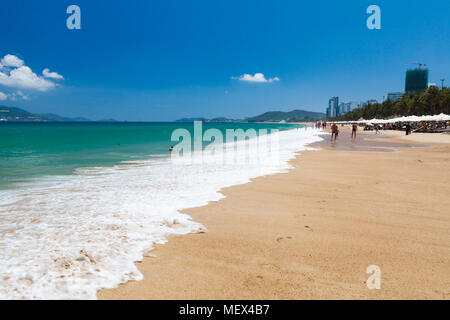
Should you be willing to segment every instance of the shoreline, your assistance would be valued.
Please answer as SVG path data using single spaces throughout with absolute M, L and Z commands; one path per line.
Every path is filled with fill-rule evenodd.
M 211 202 L 205 206 L 181 211 L 207 228 L 210 232 L 170 238 L 167 244 L 156 246 L 152 253 L 157 257 L 147 257 L 135 264 L 144 275 L 144 280 L 127 282 L 114 289 L 103 289 L 96 296 L 101 299 L 368 299 L 414 299 L 423 298 L 450 299 L 449 245 L 450 215 L 447 210 L 450 204 L 443 189 L 450 175 L 431 166 L 426 173 L 419 168 L 429 161 L 445 165 L 449 158 L 450 146 L 433 142 L 433 147 L 401 148 L 395 143 L 393 148 L 401 152 L 392 152 L 386 140 L 409 145 L 402 137 L 395 136 L 378 142 L 360 142 L 362 150 L 348 150 L 352 147 L 339 141 L 334 148 L 326 140 L 311 147 L 321 145 L 321 151 L 304 151 L 289 163 L 294 167 L 287 172 L 255 178 L 249 183 L 222 189 L 225 198 Z M 368 290 L 365 284 L 367 266 L 378 261 L 383 274 L 383 290 Z M 432 200 L 440 199 L 431 211 L 426 213 L 429 199 L 415 186 L 418 182 L 433 191 Z M 421 157 L 405 167 L 402 155 Z M 399 174 L 418 171 L 417 181 Z M 345 140 L 348 133 L 346 128 L 339 139 Z M 402 190 L 409 190 L 409 196 L 402 196 Z

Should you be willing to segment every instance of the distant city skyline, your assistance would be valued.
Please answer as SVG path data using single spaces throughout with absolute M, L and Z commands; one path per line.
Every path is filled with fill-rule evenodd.
M 383 96 L 382 102 L 388 100 L 395 102 L 401 98 L 405 94 L 411 94 L 417 92 L 422 92 L 431 86 L 437 86 L 436 84 L 428 82 L 429 71 L 426 67 L 426 64 L 416 63 L 411 63 L 419 65 L 419 68 L 407 69 L 405 73 L 405 90 L 400 92 L 388 92 L 387 96 Z M 327 117 L 334 117 L 343 115 L 355 109 L 355 108 L 364 107 L 370 104 L 378 103 L 378 99 L 369 99 L 360 103 L 350 102 L 345 103 L 340 101 L 338 96 L 329 99 L 328 107 L 324 110 Z M 441 79 L 442 87 L 445 79 Z
M 117 2 L 80 0 L 75 3 L 63 1 L 18 2 L 5 0 L 0 11 L 0 105 L 22 108 L 35 113 L 53 113 L 67 117 L 85 117 L 95 120 L 111 118 L 122 120 L 168 121 L 186 117 L 213 117 L 243 118 L 271 111 L 289 111 L 296 109 L 324 112 L 330 97 L 338 96 L 341 102 L 376 100 L 381 101 L 387 94 L 404 91 L 405 71 L 416 61 L 427 64 L 430 83 L 441 84 L 441 79 L 450 78 L 449 42 L 450 26 L 448 18 L 450 2 L 446 0 L 433 0 L 424 5 L 422 1 L 376 1 L 381 10 L 381 29 L 368 29 L 366 25 L 368 2 L 353 1 L 323 3 L 307 3 L 296 1 L 198 1 L 194 2 L 150 1 Z M 67 7 L 76 3 L 81 9 L 81 29 L 69 30 L 66 25 Z

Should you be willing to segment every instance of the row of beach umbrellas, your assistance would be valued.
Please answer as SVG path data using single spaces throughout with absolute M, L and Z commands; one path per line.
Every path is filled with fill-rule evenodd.
M 443 113 L 437 115 L 412 116 L 406 116 L 389 119 L 376 119 L 366 120 L 362 119 L 357 121 L 343 121 L 333 122 L 338 124 L 345 123 L 355 123 L 378 124 L 382 124 L 402 122 L 411 122 L 434 121 L 450 121 L 450 115 L 447 115 Z

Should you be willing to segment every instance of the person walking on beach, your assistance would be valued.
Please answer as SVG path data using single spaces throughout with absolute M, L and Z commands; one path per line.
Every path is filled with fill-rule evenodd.
M 338 127 L 334 122 L 331 127 L 331 141 L 336 141 L 339 131 Z
M 352 139 L 356 139 L 357 125 L 358 124 L 353 124 L 352 127 L 352 133 L 351 135 Z
M 407 123 L 405 128 L 406 130 L 406 135 L 410 135 L 411 131 L 411 127 L 410 123 Z

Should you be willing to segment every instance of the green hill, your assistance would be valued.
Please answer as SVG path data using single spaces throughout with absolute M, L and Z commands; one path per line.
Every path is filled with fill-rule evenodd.
M 17 122 L 24 121 L 47 121 L 49 120 L 44 118 L 38 115 L 33 114 L 22 109 L 13 107 L 0 106 L 0 120 L 3 121 L 13 121 Z
M 175 121 L 176 122 L 188 122 L 200 121 L 204 121 L 208 120 L 205 118 L 198 117 L 200 118 L 182 118 Z
M 88 122 L 92 121 L 83 117 L 77 117 L 73 118 L 65 117 L 50 113 L 42 114 L 35 114 L 19 108 L 14 107 L 0 106 L 0 121 L 15 122 Z M 98 122 L 116 122 L 116 120 L 112 119 L 105 119 Z
M 36 114 L 36 115 L 41 117 L 44 119 L 48 119 L 49 121 L 60 122 L 87 122 L 91 120 L 81 117 L 72 118 L 64 117 L 55 114 L 49 113 L 45 113 L 47 114 Z
M 315 112 L 300 110 L 294 110 L 289 112 L 275 111 L 267 112 L 257 116 L 248 118 L 248 122 L 254 122 L 275 121 L 297 121 L 306 120 L 319 119 L 325 117 L 325 114 L 320 112 Z

